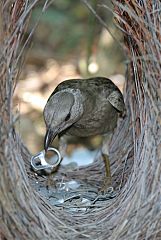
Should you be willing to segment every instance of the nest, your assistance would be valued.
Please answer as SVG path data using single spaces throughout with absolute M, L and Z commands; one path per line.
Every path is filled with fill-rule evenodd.
M 14 1 L 1 1 L 1 14 L 0 39 L 1 43 L 0 56 L 1 93 L 0 98 L 0 178 L 0 235 L 1 239 L 78 239 L 117 239 L 121 240 L 134 239 L 161 239 L 161 204 L 160 199 L 161 177 L 161 143 L 160 139 L 161 133 L 161 118 L 160 114 L 161 102 L 160 79 L 160 52 L 161 51 L 159 21 L 161 4 L 159 0 L 153 1 L 140 0 L 128 1 L 113 0 L 115 17 L 119 28 L 124 32 L 124 50 L 129 57 L 127 63 L 126 83 L 124 97 L 127 109 L 127 115 L 124 120 L 120 121 L 112 139 L 110 156 L 114 186 L 118 191 L 117 196 L 109 201 L 106 201 L 83 213 L 66 211 L 65 207 L 53 207 L 31 186 L 36 177 L 30 170 L 30 154 L 15 131 L 14 126 L 16 119 L 12 112 L 12 97 L 19 74 L 23 53 L 26 45 L 30 39 L 30 35 L 25 43 L 24 47 L 20 48 L 23 35 L 31 10 L 38 1 L 26 1 L 20 0 Z M 65 174 L 66 179 L 76 178 L 85 179 L 90 184 L 97 180 L 101 182 L 102 162 L 98 159 L 92 166 L 73 171 L 69 171 Z M 60 169 L 57 177 L 61 178 L 64 169 Z M 46 9 L 47 1 L 43 8 Z M 106 4 L 101 6 L 107 8 Z M 83 2 L 88 5 L 88 1 Z

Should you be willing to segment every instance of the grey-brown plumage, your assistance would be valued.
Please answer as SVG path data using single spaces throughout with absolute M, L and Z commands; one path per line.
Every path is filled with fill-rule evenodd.
M 83 79 L 79 79 L 67 80 L 59 84 L 49 98 L 46 105 L 44 109 L 44 118 L 46 125 L 47 129 L 44 144 L 46 151 L 49 146 L 57 134 L 60 138 L 60 151 L 63 156 L 63 144 L 65 144 L 64 136 L 68 135 L 72 135 L 82 137 L 97 135 L 101 135 L 108 134 L 112 132 L 116 126 L 119 113 L 123 113 L 125 109 L 124 101 L 122 94 L 115 84 L 110 80 L 106 78 L 100 77 L 94 77 L 96 78 Z

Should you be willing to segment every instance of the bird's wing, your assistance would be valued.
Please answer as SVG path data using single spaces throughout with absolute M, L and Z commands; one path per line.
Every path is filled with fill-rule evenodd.
M 110 103 L 120 112 L 123 112 L 125 110 L 125 106 L 122 94 L 118 91 L 116 90 L 112 91 L 109 95 L 108 98 L 107 98 Z
M 85 92 L 85 91 L 89 92 L 96 93 L 96 97 L 98 96 L 98 92 L 100 92 L 100 95 L 103 91 L 105 97 L 112 105 L 114 107 L 120 112 L 124 112 L 125 108 L 125 106 L 122 93 L 120 91 L 116 85 L 109 79 L 102 77 L 95 77 L 97 78 L 92 78 L 84 80 L 80 79 L 65 80 L 58 85 L 50 96 L 48 100 L 56 93 L 62 90 L 69 88 L 78 88 Z M 87 81 L 85 80 L 88 80 L 88 89 L 87 86 Z M 100 91 L 97 90 L 100 89 Z
M 104 93 L 106 97 L 106 98 L 111 104 L 111 105 L 115 108 L 120 112 L 124 112 L 125 110 L 125 106 L 123 96 L 120 90 L 119 89 L 111 80 L 107 79 L 109 81 L 104 81 Z

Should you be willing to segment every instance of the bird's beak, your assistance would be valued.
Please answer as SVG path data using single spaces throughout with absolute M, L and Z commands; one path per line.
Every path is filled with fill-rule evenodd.
M 46 134 L 44 140 L 44 145 L 45 153 L 48 149 L 48 148 L 54 139 L 56 135 L 51 129 L 48 129 L 46 132 Z

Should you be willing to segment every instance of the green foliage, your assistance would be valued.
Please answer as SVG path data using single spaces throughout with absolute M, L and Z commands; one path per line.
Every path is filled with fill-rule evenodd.
M 32 22 L 35 23 L 40 17 L 40 22 L 38 26 L 34 35 L 35 41 L 34 47 L 37 48 L 42 46 L 42 44 L 45 51 L 45 48 L 48 52 L 50 47 L 52 49 L 54 53 L 54 58 L 56 54 L 58 58 L 59 57 L 62 57 L 67 54 L 69 54 L 78 46 L 80 41 L 85 35 L 86 30 L 86 26 L 84 23 L 84 19 L 82 23 L 81 21 L 83 17 L 84 18 L 84 13 L 82 14 L 81 15 L 82 8 L 79 7 L 75 9 L 71 9 L 71 11 L 61 10 L 58 8 L 49 8 L 46 12 L 42 14 L 41 8 L 37 7 L 33 12 L 32 18 Z M 55 47 L 59 49 L 59 51 L 55 51 Z M 77 17 L 77 12 L 81 13 Z
M 103 27 L 98 20 L 89 10 L 88 8 L 79 1 L 63 0 L 59 1 L 55 1 L 43 14 L 40 6 L 34 9 L 32 16 L 31 29 L 38 20 L 39 23 L 34 34 L 32 53 L 32 56 L 45 59 L 52 58 L 56 59 L 56 61 L 64 62 L 76 59 L 78 63 L 83 57 L 84 65 L 80 70 L 83 75 L 89 75 L 88 69 L 91 59 L 95 59 L 100 65 L 100 70 L 99 74 L 108 76 L 116 72 L 116 63 L 117 65 L 117 69 L 123 73 L 121 65 L 118 69 L 118 65 L 123 61 L 121 50 L 119 48 L 118 43 L 113 40 L 103 45 L 101 42 Z M 114 25 L 112 13 L 106 9 L 99 7 L 97 0 L 91 1 L 93 9 L 97 12 L 97 14 L 101 17 L 118 40 L 120 42 L 121 37 L 119 32 Z M 108 1 L 107 5 L 111 8 L 112 7 Z

